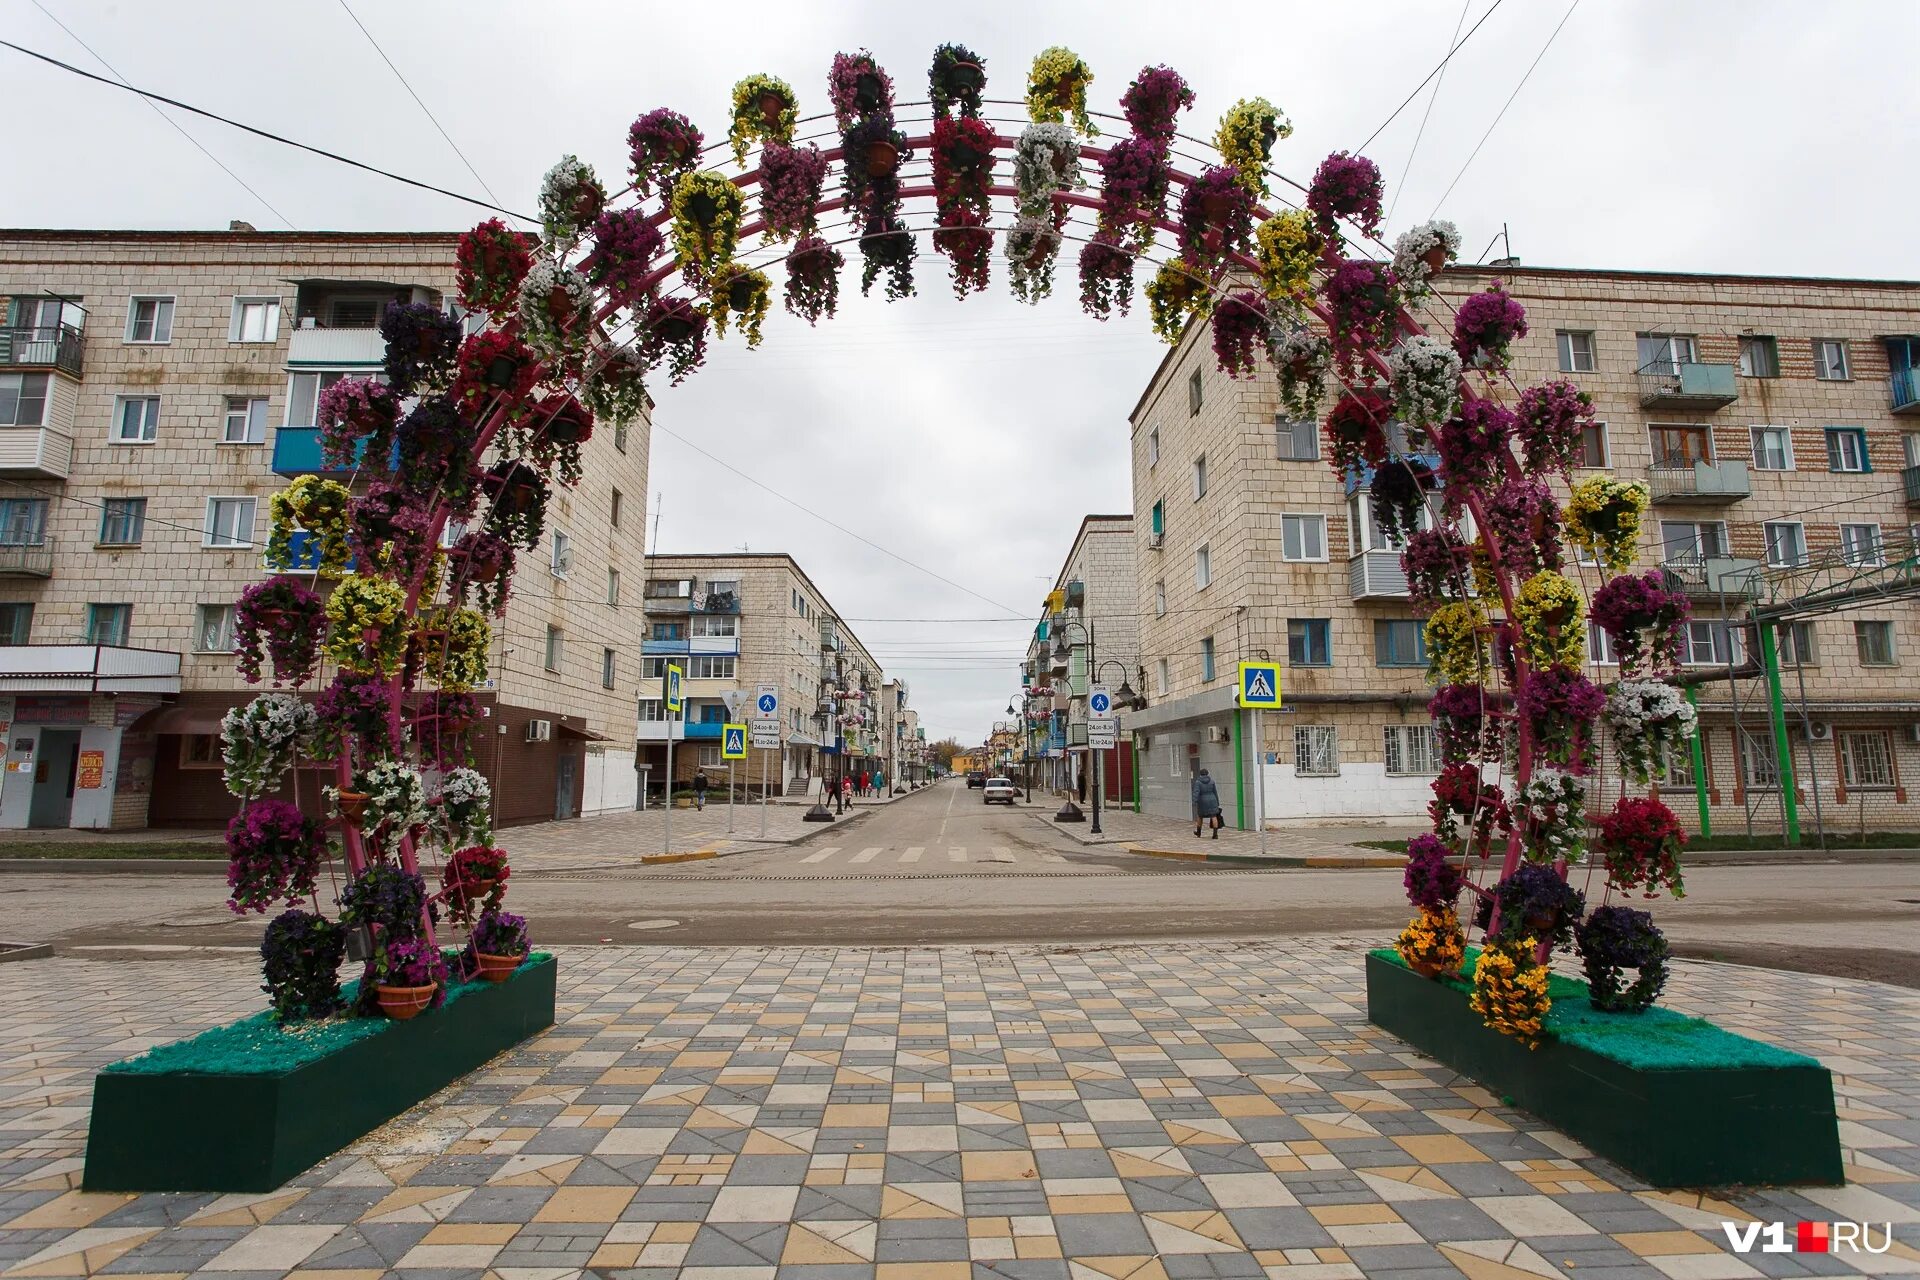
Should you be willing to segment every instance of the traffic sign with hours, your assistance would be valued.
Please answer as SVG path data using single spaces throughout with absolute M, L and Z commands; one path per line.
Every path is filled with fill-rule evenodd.
M 778 720 L 778 691 L 775 685 L 763 684 L 757 686 L 755 704 L 756 719 L 764 720 Z
M 1239 677 L 1237 687 L 1237 705 L 1243 708 L 1278 709 L 1281 705 L 1281 690 L 1278 664 L 1265 662 L 1241 662 L 1239 666 Z
M 1089 718 L 1094 721 L 1110 721 L 1114 713 L 1111 696 L 1106 686 L 1094 683 L 1091 687 L 1089 698 Z
M 781 733 L 779 721 L 757 720 L 751 723 L 751 745 L 756 749 L 778 749 L 781 744 Z
M 724 724 L 723 729 L 722 758 L 727 760 L 744 759 L 747 755 L 747 743 L 748 729 L 745 724 Z
M 1105 721 L 1090 721 L 1088 725 L 1088 747 L 1094 750 L 1109 750 L 1115 748 L 1117 736 L 1115 721 L 1110 720 Z

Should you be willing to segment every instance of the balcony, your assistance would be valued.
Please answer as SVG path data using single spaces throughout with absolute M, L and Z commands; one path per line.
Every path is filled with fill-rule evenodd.
M 720 721 L 690 721 L 684 724 L 684 738 L 688 741 L 718 741 L 722 738 L 724 723 Z
M 314 427 L 284 426 L 276 429 L 271 469 L 277 474 L 290 478 L 309 474 L 338 477 L 350 475 L 364 459 L 367 442 L 361 440 L 356 451 L 356 468 L 327 467 L 322 455 L 319 429 Z M 399 444 L 396 439 L 389 456 L 389 469 L 398 465 Z
M 1751 489 L 1747 463 L 1739 461 L 1708 462 L 1700 461 L 1688 465 L 1652 467 L 1649 472 L 1650 496 L 1654 502 L 1682 502 L 1706 505 L 1728 504 L 1750 497 Z
M 716 615 L 738 615 L 742 612 L 740 596 L 736 590 L 725 590 L 717 591 L 710 589 L 691 602 L 697 612 Z
M 1902 472 L 1906 502 L 1910 508 L 1920 508 L 1920 465 L 1906 467 Z
M 31 477 L 65 480 L 71 475 L 73 458 L 73 438 L 67 434 L 45 426 L 0 428 L 0 476 Z
M 1691 362 L 1669 363 L 1662 361 L 1637 370 L 1641 406 L 1650 409 L 1711 410 L 1733 403 L 1738 397 L 1736 369 L 1732 364 Z
M 83 332 L 74 326 L 62 325 L 0 327 L 0 370 L 54 370 L 78 379 L 82 378 L 84 342 Z
M 1920 369 L 1910 369 L 1895 370 L 1889 377 L 1890 411 L 1897 415 L 1907 415 L 1920 414 Z
M 0 692 L 137 693 L 178 693 L 181 687 L 180 674 L 181 655 L 177 652 L 83 643 L 0 646 Z
M 690 597 L 683 595 L 649 595 L 643 599 L 643 611 L 649 614 L 660 614 L 669 615 L 689 613 L 691 608 Z
M 0 577 L 25 577 L 46 579 L 53 576 L 53 564 L 54 542 L 50 537 L 34 543 L 14 543 L 0 544 Z
M 689 641 L 685 637 L 677 639 L 642 639 L 642 656 L 664 656 L 685 655 L 690 652 Z
M 837 652 L 843 651 L 844 644 L 834 621 L 829 619 L 822 619 L 820 625 L 820 640 L 822 651 Z
M 360 366 L 375 368 L 385 365 L 385 341 L 377 328 L 335 328 L 303 327 L 294 330 L 290 337 L 288 363 L 290 367 L 343 368 Z
M 1731 557 L 1676 555 L 1661 565 L 1671 585 L 1692 599 L 1716 602 L 1748 601 L 1757 598 L 1759 585 L 1765 574 L 1765 566 L 1759 560 Z
M 1401 565 L 1399 552 L 1390 550 L 1370 550 L 1350 559 L 1349 565 L 1350 595 L 1353 600 L 1374 599 L 1406 599 L 1410 593 Z
M 686 643 L 686 651 L 692 654 L 734 656 L 739 655 L 739 636 L 693 636 Z

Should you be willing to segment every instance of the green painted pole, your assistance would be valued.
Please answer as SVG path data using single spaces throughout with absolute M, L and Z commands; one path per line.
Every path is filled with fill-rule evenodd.
M 1774 741 L 1785 825 L 1785 843 L 1790 847 L 1802 844 L 1795 789 L 1794 769 L 1787 733 L 1782 688 L 1773 623 L 1765 619 L 1755 619 L 1755 626 L 1761 649 L 1768 690 L 1769 714 Z
M 1699 728 L 1697 688 L 1689 685 L 1685 692 L 1686 699 L 1696 712 L 1696 733 L 1690 741 L 1690 751 L 1696 794 L 1701 838 L 1711 837 L 1711 824 L 1708 781 L 1706 775 L 1703 739 L 1704 730 Z
M 1236 708 L 1234 712 L 1233 730 L 1236 773 L 1236 827 L 1243 831 L 1247 829 L 1246 810 L 1245 760 L 1244 715 L 1242 709 Z

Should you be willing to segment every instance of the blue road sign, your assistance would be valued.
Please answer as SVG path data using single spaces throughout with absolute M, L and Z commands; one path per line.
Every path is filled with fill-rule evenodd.
M 1091 709 L 1096 714 L 1104 716 L 1111 709 L 1111 702 L 1110 695 L 1104 691 L 1094 692 L 1090 700 Z
M 665 668 L 664 687 L 664 702 L 666 711 L 676 715 L 681 712 L 683 703 L 682 692 L 683 669 L 677 664 L 668 663 Z
M 777 708 L 777 700 L 776 695 L 769 693 L 763 693 L 758 698 L 756 704 L 758 710 L 763 718 L 772 718 Z
M 747 758 L 747 726 L 740 724 L 728 724 L 723 726 L 722 758 L 730 760 Z
M 1242 662 L 1239 666 L 1238 705 L 1244 708 L 1278 708 L 1281 704 L 1281 690 L 1278 663 Z

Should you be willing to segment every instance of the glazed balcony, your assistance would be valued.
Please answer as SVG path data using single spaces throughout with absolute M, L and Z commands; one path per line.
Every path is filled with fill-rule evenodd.
M 72 470 L 74 445 L 72 436 L 44 425 L 0 428 L 0 476 L 68 479 Z
M 32 371 L 53 370 L 77 379 L 83 377 L 84 337 L 80 329 L 66 324 L 52 325 L 0 327 L 0 371 Z
M 276 474 L 290 478 L 305 475 L 344 477 L 353 474 L 364 457 L 368 441 L 361 440 L 356 449 L 356 466 L 352 468 L 329 466 L 323 457 L 318 427 L 283 426 L 276 429 L 271 466 Z M 388 468 L 398 467 L 399 445 L 396 440 L 390 452 Z
M 1909 508 L 1920 508 L 1920 465 L 1905 467 L 1902 473 L 1906 503 Z
M 53 576 L 54 541 L 50 538 L 43 538 L 39 541 L 0 544 L 0 577 L 22 577 L 46 579 Z
M 1736 366 L 1726 363 L 1678 362 L 1661 361 L 1643 367 L 1637 371 L 1642 408 L 1708 411 L 1733 403 L 1738 397 Z
M 1909 415 L 1920 414 L 1920 369 L 1901 369 L 1893 372 L 1889 377 L 1890 411 L 1897 415 Z
M 1746 558 L 1682 554 L 1669 557 L 1661 566 L 1672 586 L 1693 600 L 1710 602 L 1751 600 L 1756 598 L 1765 568 L 1761 561 Z
M 1410 593 L 1400 561 L 1400 552 L 1392 550 L 1370 550 L 1351 558 L 1349 563 L 1350 597 L 1355 600 L 1372 599 L 1407 599 Z
M 1752 495 L 1748 464 L 1742 461 L 1724 461 L 1716 463 L 1697 461 L 1690 464 L 1651 467 L 1648 474 L 1650 497 L 1655 502 L 1682 502 L 1703 505 L 1731 504 Z

